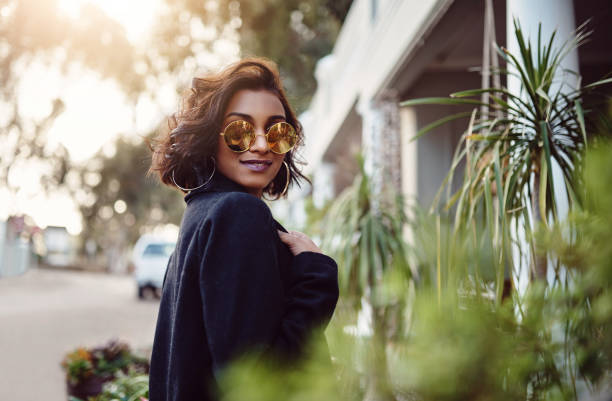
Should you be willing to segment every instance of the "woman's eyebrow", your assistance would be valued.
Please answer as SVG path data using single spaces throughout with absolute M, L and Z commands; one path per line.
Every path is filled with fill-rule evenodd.
M 227 118 L 233 115 L 240 117 L 247 120 L 252 120 L 252 118 L 250 115 L 237 112 L 231 112 L 227 114 L 226 114 L 225 118 Z
M 251 116 L 247 114 L 236 112 L 229 112 L 225 117 L 226 119 L 231 116 L 237 116 L 241 118 L 246 120 L 251 121 L 253 120 L 252 116 Z M 286 119 L 286 117 L 282 115 L 273 115 L 268 117 L 267 121 L 282 119 L 284 122 Z

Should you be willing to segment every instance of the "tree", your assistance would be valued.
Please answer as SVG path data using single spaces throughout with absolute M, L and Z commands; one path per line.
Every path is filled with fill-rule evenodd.
M 109 157 L 100 152 L 80 171 L 80 190 L 73 195 L 79 202 L 84 221 L 84 229 L 81 236 L 84 240 L 92 239 L 103 248 L 113 248 L 123 252 L 144 233 L 163 223 L 179 225 L 184 209 L 183 196 L 177 191 L 170 190 L 146 175 L 150 162 L 150 152 L 145 142 L 141 140 L 130 140 L 121 136 L 115 143 L 115 154 Z
M 24 115 L 19 106 L 18 88 L 24 68 L 36 61 L 57 66 L 65 72 L 74 62 L 97 71 L 102 78 L 115 78 L 127 93 L 135 94 L 142 89 L 143 81 L 129 66 L 133 64 L 135 57 L 133 46 L 127 41 L 123 28 L 94 6 L 84 7 L 79 23 L 75 23 L 60 13 L 56 1 L 14 0 L 1 0 L 0 5 L 1 14 L 0 27 L 0 79 L 3 83 L 0 89 L 0 104 L 5 113 L 0 123 L 0 140 L 5 143 L 0 164 L 0 182 L 14 190 L 8 180 L 10 169 L 14 167 L 22 167 L 24 162 L 34 160 L 47 166 L 46 173 L 40 181 L 45 188 L 62 185 L 70 164 L 66 149 L 61 146 L 49 150 L 45 137 L 46 132 L 65 108 L 60 97 L 52 100 L 47 114 L 38 120 Z
M 160 50 L 161 56 L 171 59 L 170 55 L 178 52 L 181 58 L 194 58 L 201 49 L 212 48 L 213 43 L 203 44 L 194 33 L 199 31 L 202 27 L 211 27 L 220 35 L 229 34 L 233 31 L 237 34 L 242 55 L 254 55 L 267 57 L 277 62 L 290 98 L 298 112 L 305 111 L 316 88 L 316 82 L 313 74 L 316 63 L 321 57 L 331 52 L 342 22 L 352 2 L 347 0 L 337 2 L 326 0 L 272 0 L 250 1 L 220 0 L 215 3 L 196 0 L 167 1 L 170 11 L 168 24 L 159 29 L 165 37 L 172 31 L 172 36 L 184 38 L 181 50 L 176 50 L 176 46 L 163 46 Z
M 242 53 L 269 57 L 278 63 L 290 94 L 298 111 L 305 109 L 315 89 L 313 72 L 316 61 L 331 50 L 341 22 L 348 11 L 351 1 L 336 2 L 319 0 L 303 1 L 277 1 L 243 2 L 220 0 L 216 3 L 187 0 L 167 3 L 166 14 L 161 17 L 147 46 L 139 47 L 129 42 L 122 26 L 94 5 L 84 5 L 77 19 L 63 15 L 56 0 L 0 0 L 1 19 L 0 24 L 0 77 L 3 83 L 0 89 L 0 103 L 7 114 L 0 123 L 0 138 L 5 143 L 0 164 L 0 182 L 13 190 L 8 180 L 11 168 L 32 160 L 46 164 L 46 174 L 40 181 L 48 189 L 64 184 L 65 175 L 70 169 L 70 161 L 65 148 L 49 149 L 46 145 L 45 133 L 65 108 L 60 95 L 51 102 L 47 115 L 39 119 L 24 116 L 18 105 L 18 88 L 23 67 L 35 62 L 58 66 L 64 72 L 76 65 L 95 71 L 103 78 L 114 79 L 134 102 L 144 92 L 155 94 L 160 81 L 172 79 L 176 82 L 181 73 L 194 74 L 197 65 L 196 58 L 207 51 L 214 52 L 215 43 L 219 38 L 231 36 L 232 32 L 238 33 Z
M 136 45 L 129 41 L 122 26 L 93 4 L 83 5 L 77 19 L 62 14 L 57 0 L 0 0 L 0 74 L 3 84 L 0 88 L 0 104 L 7 114 L 0 117 L 0 139 L 4 144 L 0 160 L 0 183 L 14 193 L 19 189 L 17 183 L 8 182 L 12 169 L 23 168 L 34 162 L 45 167 L 39 182 L 48 191 L 68 187 L 81 207 L 84 220 L 84 238 L 110 238 L 108 228 L 118 226 L 128 233 L 125 241 L 134 241 L 138 227 L 153 223 L 144 208 L 151 207 L 165 215 L 176 198 L 167 188 L 163 190 L 140 180 L 134 175 L 147 170 L 134 169 L 128 161 L 130 151 L 144 164 L 148 156 L 143 151 L 144 147 L 123 139 L 116 142 L 117 154 L 109 160 L 100 153 L 87 166 L 74 166 L 65 147 L 50 148 L 45 135 L 65 108 L 60 92 L 50 103 L 48 113 L 40 118 L 32 118 L 20 110 L 19 88 L 23 69 L 35 62 L 56 67 L 66 74 L 72 69 L 94 71 L 102 78 L 115 80 L 134 105 L 142 94 L 146 94 L 156 101 L 160 84 L 170 82 L 179 90 L 185 86 L 183 77 L 191 77 L 207 64 L 200 57 L 208 52 L 215 53 L 217 44 L 225 40 L 238 41 L 243 55 L 254 54 L 268 57 L 277 62 L 293 104 L 299 112 L 305 109 L 315 89 L 313 72 L 316 61 L 331 50 L 341 23 L 352 1 L 303 0 L 243 2 L 224 0 L 204 2 L 194 0 L 168 1 L 147 43 Z M 116 217 L 113 196 L 119 196 L 126 204 L 128 211 Z M 173 209 L 167 219 L 174 222 L 178 221 Z M 129 226 L 131 220 L 145 219 Z M 119 182 L 117 193 L 107 191 L 116 187 Z M 142 202 L 138 197 L 151 199 Z M 107 221 L 101 216 L 111 216 Z

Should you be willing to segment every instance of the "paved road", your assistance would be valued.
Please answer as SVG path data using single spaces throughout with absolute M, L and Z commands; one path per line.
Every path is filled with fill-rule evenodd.
M 69 271 L 60 271 L 45 269 L 32 269 L 20 277 L 0 277 L 0 401 L 66 401 L 64 374 L 59 365 L 65 353 L 79 345 L 94 346 L 103 344 L 114 338 L 126 341 L 131 347 L 139 349 L 151 349 L 158 306 L 157 300 L 137 301 L 135 294 L 135 286 L 131 277 Z

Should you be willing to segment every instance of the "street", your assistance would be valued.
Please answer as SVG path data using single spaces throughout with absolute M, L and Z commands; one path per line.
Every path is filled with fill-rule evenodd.
M 19 277 L 0 277 L 0 401 L 66 401 L 66 395 L 64 374 L 60 365 L 65 354 L 78 346 L 100 346 L 112 339 L 118 339 L 127 343 L 134 349 L 151 349 L 159 301 L 152 300 L 139 301 L 136 296 L 135 284 L 131 276 L 116 276 L 104 274 L 46 269 L 32 269 Z

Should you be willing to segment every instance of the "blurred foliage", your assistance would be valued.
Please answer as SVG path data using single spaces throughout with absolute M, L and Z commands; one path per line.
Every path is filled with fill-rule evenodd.
M 301 363 L 289 363 L 253 355 L 246 355 L 233 363 L 231 368 L 222 372 L 219 383 L 221 399 L 225 401 L 313 400 L 328 401 L 336 400 L 339 390 L 336 375 L 329 361 L 329 354 L 326 343 L 322 341 L 311 341 L 309 348 L 308 357 Z M 312 338 L 321 338 L 317 334 Z
M 228 369 L 223 380 L 224 400 L 352 400 L 385 399 L 408 400 L 571 400 L 586 399 L 593 393 L 609 391 L 612 380 L 612 252 L 607 243 L 612 236 L 612 144 L 593 146 L 584 159 L 585 168 L 581 170 L 581 189 L 587 194 L 583 210 L 573 212 L 567 221 L 539 226 L 536 235 L 547 253 L 562 262 L 563 284 L 552 286 L 541 280 L 532 283 L 503 302 L 498 302 L 486 280 L 478 277 L 470 266 L 481 249 L 491 246 L 491 241 L 458 243 L 449 235 L 436 234 L 450 230 L 450 225 L 439 219 L 424 219 L 417 217 L 419 223 L 411 226 L 410 234 L 418 244 L 427 244 L 431 250 L 418 255 L 420 279 L 406 274 L 396 275 L 390 280 L 373 282 L 373 292 L 386 292 L 390 282 L 405 306 L 402 314 L 406 328 L 383 343 L 376 341 L 371 321 L 368 329 L 358 327 L 359 315 L 365 313 L 352 308 L 338 309 L 326 332 L 333 361 L 332 371 L 314 347 L 311 358 L 294 370 L 263 364 L 258 360 L 242 360 Z M 446 277 L 446 284 L 438 288 L 437 279 L 425 279 L 427 269 L 435 272 L 439 264 L 438 247 L 455 256 Z M 372 398 L 368 391 L 372 377 L 389 373 L 390 391 Z M 480 262 L 495 265 L 495 260 L 484 256 Z M 413 257 L 420 251 L 417 244 L 410 253 Z M 340 270 L 351 268 L 339 263 Z M 484 281 L 478 286 L 473 283 L 478 280 Z M 373 359 L 373 354 L 386 356 Z M 347 280 L 341 271 L 340 280 Z
M 407 261 L 406 250 L 401 239 L 403 225 L 407 222 L 402 199 L 394 195 L 385 205 L 375 208 L 372 204 L 372 190 L 369 178 L 364 171 L 362 158 L 359 163 L 362 170 L 351 186 L 338 196 L 325 215 L 321 222 L 324 226 L 323 246 L 337 257 L 338 264 L 344 266 L 340 273 L 341 290 L 345 298 L 350 298 L 358 302 L 362 296 L 370 297 L 374 301 L 377 297 L 369 292 L 382 281 L 387 269 L 396 269 L 411 275 Z
M 127 373 L 120 372 L 117 374 L 115 379 L 104 384 L 102 393 L 94 397 L 89 397 L 87 401 L 140 401 L 148 398 L 148 393 L 149 379 L 147 375 L 137 371 L 132 370 Z
M 131 141 L 123 137 L 114 142 L 115 150 L 113 156 L 106 156 L 102 150 L 80 171 L 80 180 L 82 184 L 74 196 L 79 202 L 84 221 L 84 228 L 81 236 L 84 240 L 93 239 L 103 248 L 118 247 L 122 249 L 136 242 L 140 235 L 151 230 L 157 225 L 171 223 L 179 226 L 185 205 L 180 192 L 166 188 L 153 178 L 145 176 L 150 164 L 150 152 L 144 141 Z
M 322 247 L 334 256 L 339 266 L 339 279 L 342 301 L 339 308 L 348 307 L 354 310 L 360 310 L 362 299 L 372 307 L 372 342 L 383 347 L 387 340 L 397 335 L 402 329 L 403 320 L 400 315 L 405 305 L 403 294 L 407 287 L 395 285 L 413 279 L 413 271 L 409 268 L 407 249 L 402 238 L 402 230 L 407 220 L 404 210 L 403 199 L 395 194 L 377 194 L 375 200 L 369 178 L 365 172 L 363 159 L 359 158 L 360 173 L 350 187 L 337 197 L 321 221 L 324 225 Z M 391 399 L 389 392 L 390 387 L 385 352 L 366 352 L 365 368 L 372 369 L 368 374 L 369 382 L 366 388 L 366 399 L 376 396 L 382 399 Z M 377 199 L 379 204 L 373 204 Z
M 541 227 L 537 235 L 543 243 L 567 270 L 564 275 L 564 288 L 571 289 L 560 293 L 561 301 L 569 307 L 564 312 L 567 320 L 566 335 L 572 340 L 568 347 L 575 352 L 578 373 L 594 381 L 609 378 L 612 370 L 612 249 L 609 244 L 612 233 L 612 158 L 612 147 L 608 142 L 595 146 L 588 156 L 584 166 L 585 198 L 583 209 L 573 212 L 567 221 L 556 225 L 550 231 Z
M 77 62 L 98 72 L 101 78 L 114 78 L 130 95 L 143 89 L 143 77 L 134 72 L 135 50 L 125 37 L 124 28 L 93 5 L 84 6 L 78 21 L 60 13 L 57 0 L 0 0 L 0 82 L 0 103 L 3 113 L 0 123 L 0 138 L 4 145 L 0 155 L 0 183 L 14 190 L 8 179 L 10 168 L 22 168 L 28 160 L 45 166 L 45 172 L 41 179 L 41 184 L 45 190 L 64 184 L 64 179 L 71 166 L 67 151 L 61 144 L 53 148 L 48 146 L 45 134 L 65 108 L 60 93 L 56 99 L 49 99 L 48 111 L 42 116 L 36 118 L 26 114 L 20 109 L 19 90 L 24 69 L 35 62 L 54 67 L 66 74 Z

